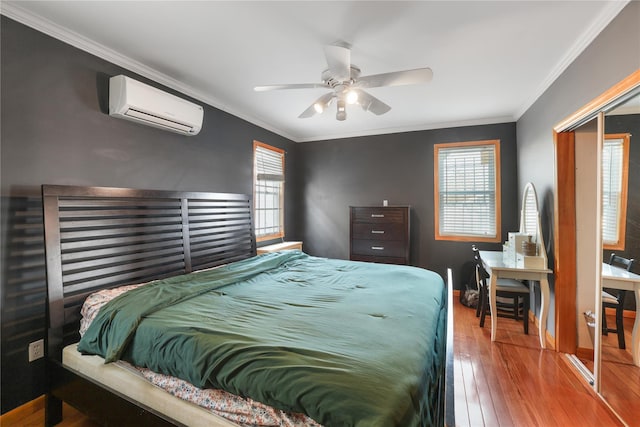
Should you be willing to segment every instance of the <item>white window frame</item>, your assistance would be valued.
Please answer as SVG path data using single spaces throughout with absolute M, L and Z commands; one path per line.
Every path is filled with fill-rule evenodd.
M 501 242 L 501 189 L 500 166 L 500 140 L 485 140 L 436 144 L 434 146 L 434 196 L 435 240 L 487 242 Z M 478 174 L 485 175 L 482 180 L 478 180 Z M 478 215 L 484 216 L 484 221 L 478 219 Z M 484 223 L 484 227 L 477 226 Z M 449 211 L 449 217 L 445 217 Z
M 630 141 L 630 134 L 626 133 L 619 134 L 605 134 L 602 161 L 603 186 L 602 190 L 603 204 L 602 223 L 603 235 L 603 249 L 610 250 L 625 250 L 628 185 L 628 172 Z
M 254 228 L 257 242 L 265 241 L 284 237 L 284 193 L 285 171 L 285 151 L 258 141 L 254 141 L 253 149 L 254 171 Z

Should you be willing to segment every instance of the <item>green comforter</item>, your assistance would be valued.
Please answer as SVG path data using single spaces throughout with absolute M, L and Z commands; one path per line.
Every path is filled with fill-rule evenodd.
M 139 366 L 184 379 L 199 387 L 219 388 L 285 410 L 304 413 L 325 426 L 418 426 L 432 423 L 443 348 L 446 299 L 443 279 L 435 273 L 414 267 L 383 265 L 312 257 L 297 251 L 261 255 L 219 268 L 158 281 L 123 294 L 104 306 L 79 343 L 81 353 L 102 355 L 107 362 L 122 359 Z

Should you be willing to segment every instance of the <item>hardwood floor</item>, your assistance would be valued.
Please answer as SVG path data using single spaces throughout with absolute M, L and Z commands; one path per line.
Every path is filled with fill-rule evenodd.
M 3 415 L 0 418 L 0 426 L 5 427 L 42 427 L 44 424 L 44 396 L 39 398 Z M 100 426 L 67 404 L 63 404 L 63 421 L 56 426 L 65 427 L 98 427 Z
M 626 350 L 619 349 L 617 335 L 612 333 L 602 337 L 602 361 L 601 386 L 602 393 L 615 411 L 633 427 L 640 427 L 640 371 L 633 363 L 633 359 L 630 349 L 634 318 L 624 318 L 624 325 Z M 593 360 L 580 359 L 588 369 L 593 370 Z M 615 319 L 613 315 L 607 317 L 607 321 L 615 325 Z
M 551 350 L 540 350 L 536 327 L 529 327 L 530 335 L 523 335 L 521 322 L 503 318 L 498 319 L 497 341 L 490 343 L 490 320 L 480 329 L 474 310 L 463 306 L 456 300 L 454 304 L 455 328 L 455 368 L 456 426 L 538 426 L 542 427 L 563 426 L 596 426 L 601 427 L 622 426 L 599 399 L 571 369 L 564 355 Z M 3 416 L 0 423 L 4 426 L 43 426 L 44 408 L 36 405 L 25 418 L 10 417 L 11 412 Z M 65 406 L 62 427 L 96 427 L 97 425 L 72 408 Z
M 536 327 L 529 327 L 529 335 L 523 335 L 522 324 L 511 319 L 499 318 L 496 342 L 490 343 L 490 321 L 480 328 L 474 310 L 463 306 L 456 300 L 454 304 L 455 330 L 455 368 L 456 426 L 538 426 L 542 427 L 559 426 L 618 426 L 622 425 L 570 367 L 565 356 L 552 350 L 540 350 Z

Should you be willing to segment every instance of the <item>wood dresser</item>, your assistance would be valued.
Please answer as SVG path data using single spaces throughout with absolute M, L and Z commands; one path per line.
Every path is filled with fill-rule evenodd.
M 397 206 L 379 207 L 350 207 L 350 260 L 394 264 L 409 264 L 410 260 L 410 206 Z

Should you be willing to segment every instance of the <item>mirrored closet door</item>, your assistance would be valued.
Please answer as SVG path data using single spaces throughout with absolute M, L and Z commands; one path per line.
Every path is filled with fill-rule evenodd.
M 556 156 L 555 235 L 556 345 L 559 351 L 565 352 L 584 377 L 627 425 L 638 425 L 640 410 L 640 315 L 636 309 L 640 301 L 640 197 L 640 81 L 640 69 L 554 127 Z M 634 264 L 609 265 L 612 254 L 627 260 L 635 259 Z M 616 319 L 616 307 L 623 308 Z M 624 340 L 614 329 L 619 328 Z
M 640 92 L 605 113 L 604 128 L 602 182 L 603 242 L 603 261 L 608 263 L 612 254 L 627 259 L 633 259 L 629 274 L 625 274 L 627 269 L 626 265 L 618 263 L 609 270 L 603 269 L 602 274 L 603 298 L 608 299 L 613 298 L 612 303 L 603 305 L 607 325 L 602 327 L 600 335 L 600 363 L 599 367 L 600 383 L 600 393 L 619 416 L 630 424 L 640 424 L 640 367 L 639 342 L 634 342 L 633 331 L 640 294 L 640 218 L 640 134 Z M 623 278 L 613 280 L 615 274 L 624 274 Z M 615 319 L 619 307 L 621 315 Z

